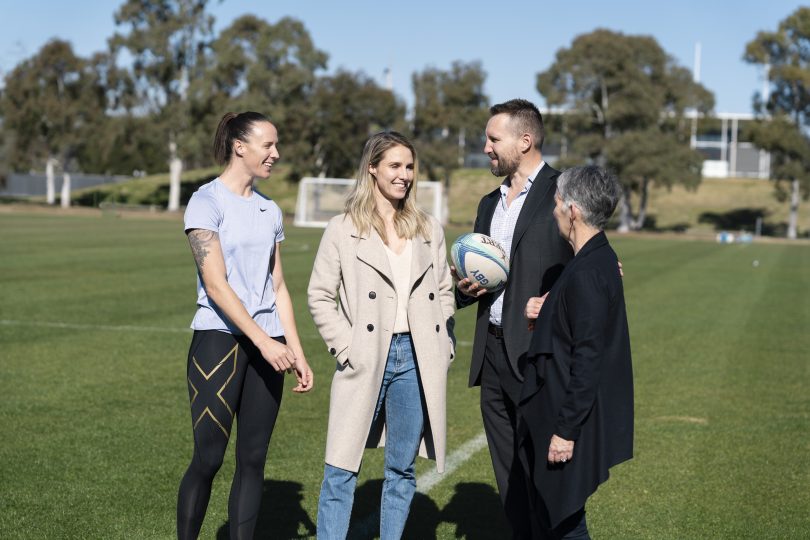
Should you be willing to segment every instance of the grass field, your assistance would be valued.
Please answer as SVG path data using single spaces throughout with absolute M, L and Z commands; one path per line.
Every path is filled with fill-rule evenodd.
M 86 216 L 6 211 L 0 213 L 0 425 L 3 429 L 0 445 L 0 538 L 173 538 L 176 489 L 191 454 L 191 427 L 184 371 L 190 332 L 186 329 L 194 310 L 194 266 L 177 218 L 120 218 L 100 213 Z M 650 237 L 619 238 L 610 237 L 624 264 L 636 386 L 636 459 L 614 469 L 611 478 L 588 503 L 589 525 L 594 538 L 810 538 L 810 334 L 810 246 L 781 244 L 727 245 Z M 257 538 L 305 538 L 313 533 L 324 446 L 329 383 L 333 364 L 306 311 L 305 288 L 321 231 L 288 228 L 282 255 L 307 355 L 316 373 L 316 390 L 304 397 L 287 392 L 268 456 L 263 506 Z M 407 538 L 505 538 L 487 450 L 480 450 L 413 504 Z M 466 389 L 473 312 L 469 309 L 458 313 L 459 354 L 449 378 L 448 441 L 451 452 L 481 432 L 477 389 Z M 202 538 L 224 537 L 227 497 L 233 467 L 233 444 L 215 483 Z M 367 451 L 352 522 L 359 523 L 376 508 L 381 480 L 381 451 Z M 418 474 L 430 472 L 433 463 L 419 460 Z M 451 229 L 450 239 L 463 230 Z

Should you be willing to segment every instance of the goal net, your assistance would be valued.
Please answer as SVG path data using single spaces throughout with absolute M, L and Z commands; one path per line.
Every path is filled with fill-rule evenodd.
M 299 184 L 296 206 L 294 224 L 303 227 L 325 227 L 331 218 L 343 212 L 346 198 L 355 180 L 349 179 L 307 177 L 302 179 Z M 424 180 L 419 180 L 418 185 L 416 202 L 421 209 L 437 218 L 445 226 L 447 221 L 447 203 L 442 183 Z

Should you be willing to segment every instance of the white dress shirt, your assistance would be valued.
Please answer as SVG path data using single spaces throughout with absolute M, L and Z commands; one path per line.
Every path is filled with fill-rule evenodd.
M 509 178 L 505 179 L 500 187 L 500 198 L 493 215 L 490 227 L 490 236 L 499 242 L 509 257 L 511 249 L 515 227 L 529 191 L 532 187 L 535 179 L 545 164 L 542 160 L 539 165 L 528 178 L 524 188 L 511 203 L 507 205 L 507 198 L 510 180 Z M 489 323 L 502 327 L 503 298 L 505 288 L 499 291 L 490 309 Z M 510 270 L 512 262 L 510 259 Z

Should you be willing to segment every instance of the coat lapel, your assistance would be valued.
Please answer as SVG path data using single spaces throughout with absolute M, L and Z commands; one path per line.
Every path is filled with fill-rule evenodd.
M 385 252 L 385 247 L 379 234 L 374 230 L 362 235 L 355 230 L 352 231 L 352 236 L 358 239 L 357 258 L 373 268 L 390 283 L 393 284 L 393 275 L 388 257 Z M 409 290 L 413 290 L 416 283 L 432 265 L 431 242 L 422 238 L 420 235 L 412 239 L 411 268 L 409 282 Z
M 393 284 L 393 278 L 388 258 L 384 251 L 384 246 L 382 240 L 376 231 L 372 229 L 368 234 L 361 235 L 355 230 L 352 236 L 358 238 L 357 258 L 373 268 L 389 282 Z
M 518 218 L 513 235 L 510 253 L 510 261 L 514 260 L 514 255 L 521 238 L 535 218 L 534 217 L 540 206 L 541 201 L 548 196 L 553 196 L 551 177 L 557 172 L 546 163 L 540 171 L 534 181 Z
M 414 287 L 418 280 L 422 277 L 432 264 L 432 259 L 430 247 L 431 245 L 430 241 L 422 239 L 419 235 L 412 240 L 412 246 L 411 269 L 409 281 L 409 290 L 413 291 Z
M 500 199 L 500 186 L 496 190 L 487 195 L 482 205 L 476 232 L 489 236 L 493 214 Z

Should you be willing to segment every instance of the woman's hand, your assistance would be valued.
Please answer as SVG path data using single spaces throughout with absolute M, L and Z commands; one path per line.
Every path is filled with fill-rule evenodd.
M 564 439 L 554 434 L 551 439 L 547 458 L 549 463 L 554 464 L 566 463 L 566 462 L 572 460 L 575 441 L 569 441 Z
M 256 344 L 257 347 L 265 360 L 278 372 L 289 370 L 294 368 L 296 364 L 296 356 L 290 348 L 280 342 L 268 337 L 268 338 Z
M 311 391 L 314 385 L 314 376 L 312 371 L 302 353 L 296 357 L 296 361 L 292 371 L 295 375 L 298 382 L 297 386 L 292 389 L 293 392 L 300 393 L 305 393 Z
M 543 304 L 547 298 L 548 292 L 540 297 L 530 297 L 524 311 L 525 316 L 528 320 L 528 326 L 529 330 L 533 330 L 534 328 L 535 321 L 538 317 Z

